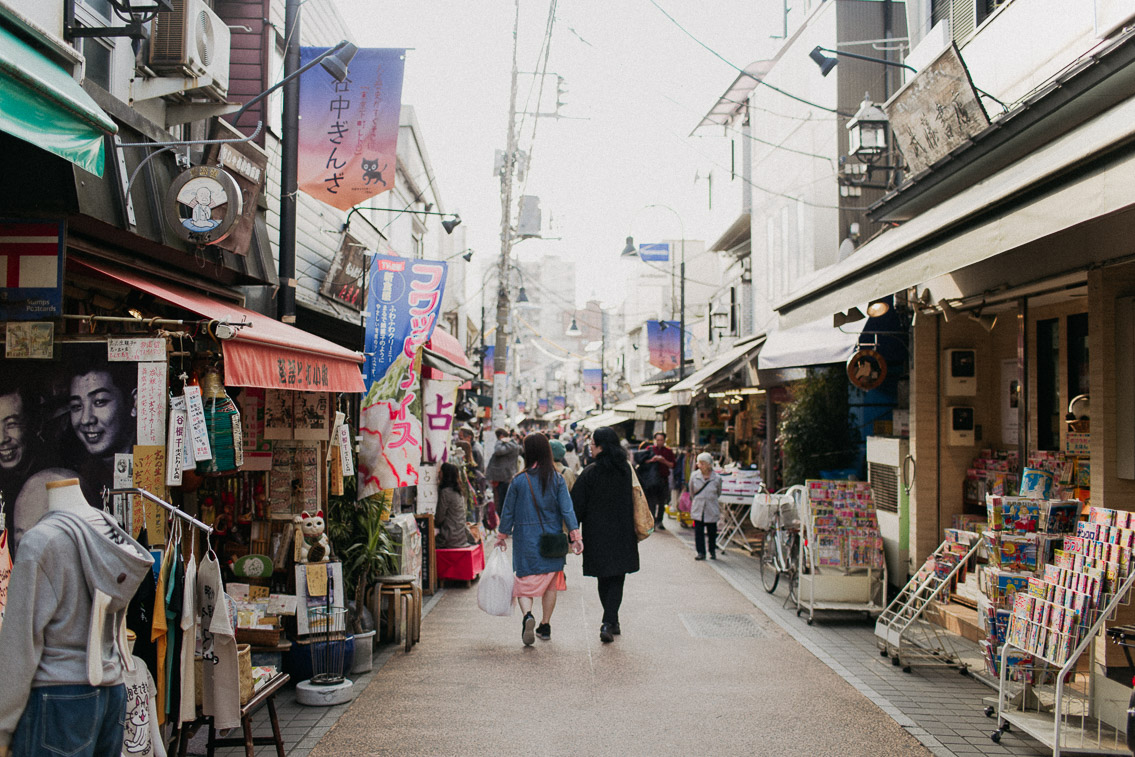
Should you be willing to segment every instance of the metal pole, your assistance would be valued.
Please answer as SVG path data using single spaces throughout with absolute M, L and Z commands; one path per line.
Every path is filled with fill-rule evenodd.
M 295 288 L 297 284 L 295 277 L 296 215 L 299 121 L 299 76 L 284 85 L 281 145 L 281 183 L 279 249 L 278 269 L 280 285 L 277 300 L 277 311 L 279 320 L 286 323 L 296 323 Z M 300 6 L 304 0 L 285 0 L 285 29 L 284 74 L 285 78 L 300 69 Z
M 516 148 L 516 106 L 518 83 L 517 50 L 520 2 L 515 0 L 515 14 L 513 34 L 513 51 L 506 151 L 501 176 L 501 252 L 498 275 L 497 331 L 495 337 L 492 426 L 502 426 L 507 413 L 507 396 L 508 366 L 507 361 L 508 339 L 507 329 L 510 307 L 507 279 L 512 242 L 511 217 L 512 187 Z
M 605 313 L 601 312 L 601 334 L 600 383 L 600 412 L 605 411 L 605 350 L 606 332 Z

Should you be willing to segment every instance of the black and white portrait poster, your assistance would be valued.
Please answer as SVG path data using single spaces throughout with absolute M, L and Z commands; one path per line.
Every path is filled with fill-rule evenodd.
M 79 478 L 85 496 L 92 505 L 101 506 L 101 490 L 114 484 L 115 455 L 132 454 L 137 432 L 137 362 L 108 362 L 107 342 L 61 343 L 56 351 L 60 358 L 51 362 L 13 359 L 0 360 L 0 488 L 9 525 L 16 541 L 46 510 L 46 482 L 68 478 Z

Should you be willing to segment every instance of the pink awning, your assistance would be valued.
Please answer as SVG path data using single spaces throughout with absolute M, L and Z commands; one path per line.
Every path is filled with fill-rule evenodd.
M 95 272 L 150 294 L 168 303 L 207 318 L 233 324 L 248 324 L 238 329 L 235 338 L 221 342 L 225 357 L 225 385 L 312 391 L 351 392 L 361 393 L 365 390 L 360 367 L 365 358 L 362 354 L 256 312 L 176 285 L 162 282 L 100 262 L 96 263 L 71 259 L 68 264 L 76 263 Z

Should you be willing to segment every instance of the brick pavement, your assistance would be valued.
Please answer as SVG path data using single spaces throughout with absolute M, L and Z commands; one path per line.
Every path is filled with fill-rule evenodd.
M 988 737 L 995 727 L 994 720 L 985 716 L 983 698 L 996 696 L 995 690 L 950 668 L 915 667 L 907 674 L 879 654 L 874 633 L 874 621 L 852 613 L 818 613 L 812 627 L 796 615 L 794 606 L 782 607 L 788 590 L 784 579 L 773 596 L 768 594 L 761 584 L 758 559 L 738 550 L 728 550 L 726 558 L 701 564 L 715 571 L 786 632 L 881 709 L 939 757 L 972 757 L 976 755 L 1010 755 L 1031 756 L 1050 754 L 1042 745 L 1015 730 L 1004 735 L 999 745 Z M 667 533 L 693 549 L 693 530 L 675 527 L 669 520 Z

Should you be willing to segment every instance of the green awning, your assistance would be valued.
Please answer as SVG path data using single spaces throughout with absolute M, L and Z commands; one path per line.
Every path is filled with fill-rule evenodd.
M 0 27 L 0 129 L 68 160 L 90 172 L 101 176 L 104 168 L 103 136 L 117 132 L 117 126 L 71 76 L 68 72 L 7 29 Z

